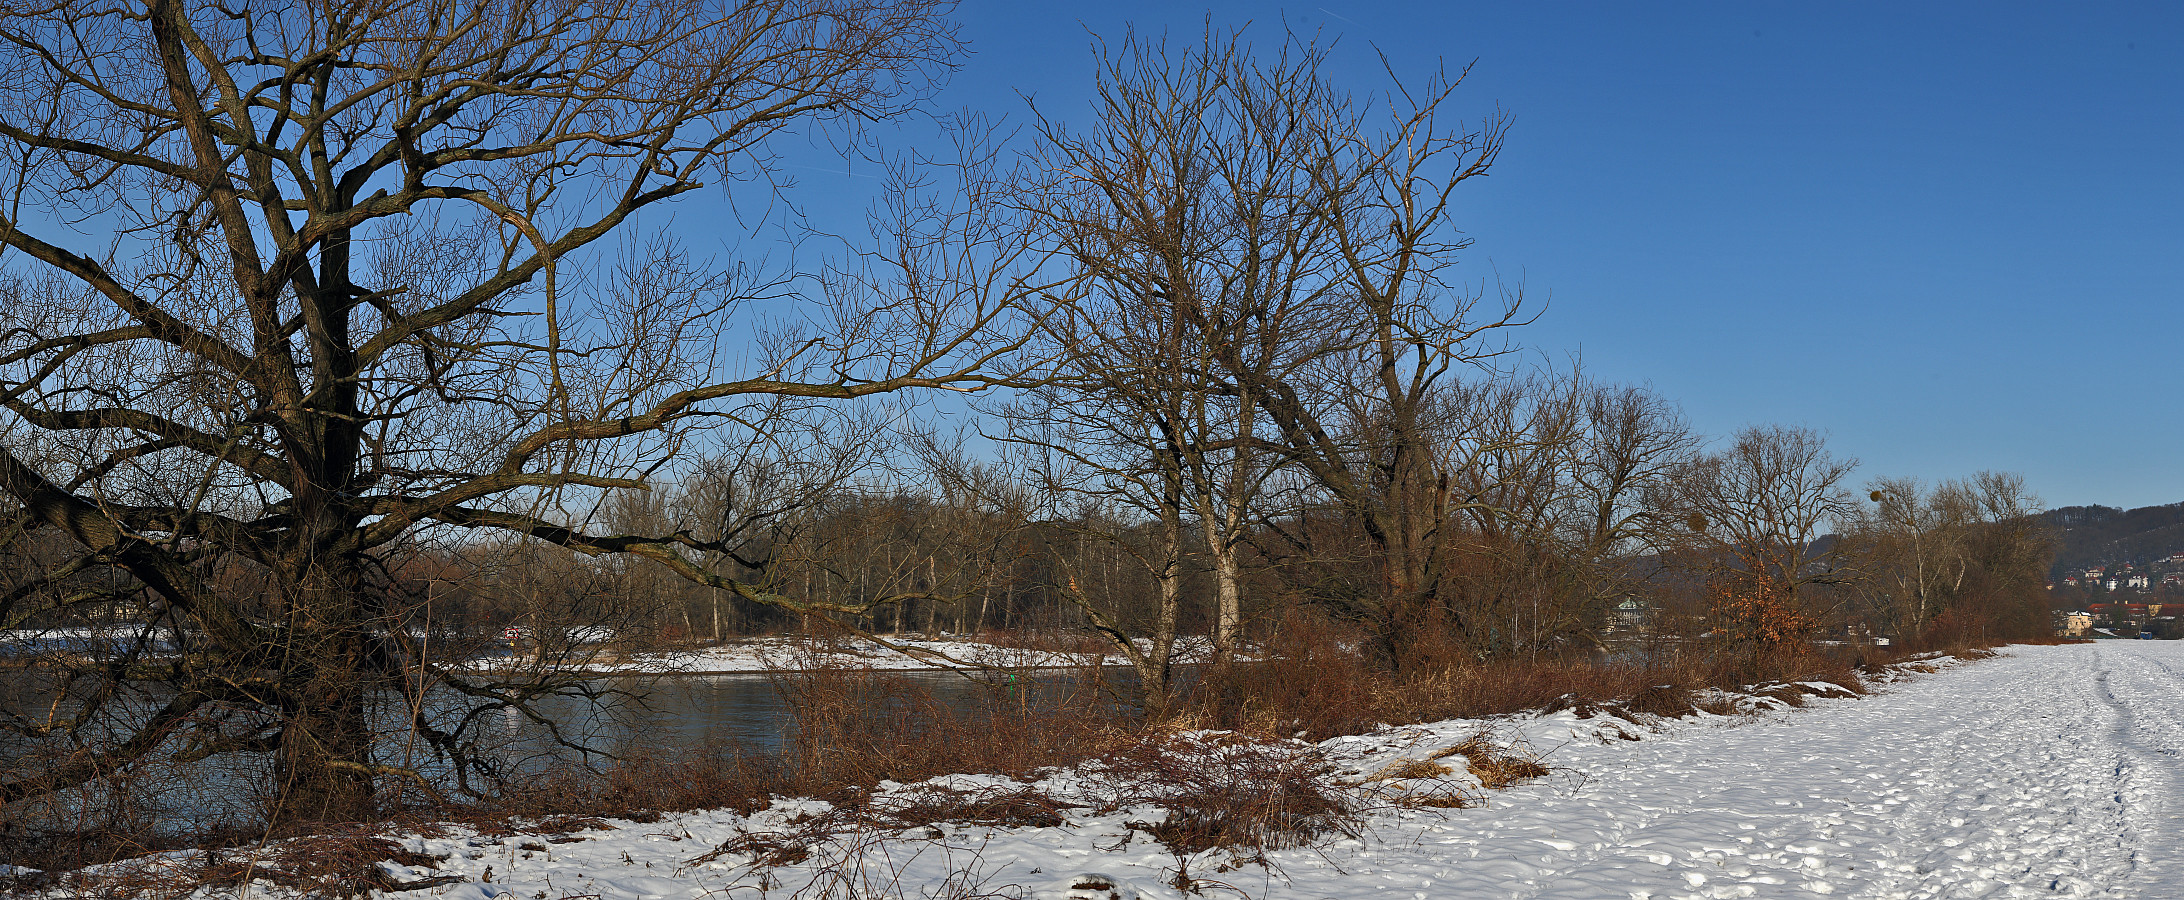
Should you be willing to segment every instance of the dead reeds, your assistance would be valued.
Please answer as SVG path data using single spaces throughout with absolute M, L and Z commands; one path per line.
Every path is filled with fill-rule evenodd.
M 1666 718 L 1730 711 L 1711 700 L 1711 693 L 1768 686 L 1793 705 L 1812 695 L 1865 692 L 1860 672 L 1893 663 L 1903 657 L 1889 648 L 1793 646 L 1762 653 L 1698 644 L 1620 660 L 1601 654 L 1543 655 L 1493 659 L 1433 668 L 1394 669 L 1370 665 L 1356 649 L 1364 644 L 1360 636 L 1327 625 L 1307 626 L 1304 637 L 1272 642 L 1261 660 L 1210 673 L 1184 704 L 1186 714 L 1215 726 L 1265 735 L 1319 739 L 1368 732 L 1380 726 L 1569 709 Z M 1959 655 L 1988 651 L 1958 650 Z

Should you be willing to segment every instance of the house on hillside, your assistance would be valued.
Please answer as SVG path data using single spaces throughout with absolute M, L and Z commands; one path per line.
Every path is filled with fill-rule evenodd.
M 2093 628 L 2093 614 L 2083 611 L 2064 614 L 2061 618 L 2061 624 L 2058 630 L 2060 635 L 2071 637 L 2083 636 Z
M 2095 621 L 2127 630 L 2136 631 L 2160 616 L 2165 603 L 2103 602 L 2088 604 L 2086 611 Z M 2177 604 L 2165 604 L 2172 607 Z
M 1659 611 L 1658 607 L 1649 604 L 1637 598 L 1628 598 L 1615 606 L 1610 612 L 1610 618 L 1604 631 L 1610 633 L 1643 631 L 1651 627 Z

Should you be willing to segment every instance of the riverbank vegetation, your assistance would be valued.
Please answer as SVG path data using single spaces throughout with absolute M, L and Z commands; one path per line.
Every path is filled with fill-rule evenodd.
M 1096 55 L 1091 111 L 1032 108 L 1021 131 L 952 119 L 953 160 L 892 158 L 863 125 L 916 114 L 961 50 L 942 2 L 483 4 L 378 0 L 266 11 L 152 2 L 140 15 L 69 2 L 7 19 L 0 115 L 9 197 L 0 288 L 0 805 L 16 864 L 72 865 L 155 846 L 408 816 L 726 802 L 958 771 L 1016 772 L 1111 753 L 1154 730 L 1202 724 L 1270 738 L 1351 733 L 1377 724 L 1616 700 L 1673 708 L 1703 688 L 1828 679 L 1897 652 L 2042 637 L 2050 543 L 2022 480 L 1994 472 L 1932 486 L 1888 478 L 1864 484 L 1816 430 L 1767 424 L 1710 440 L 1659 393 L 1550 364 L 1521 338 L 1537 312 L 1522 287 L 1465 275 L 1459 199 L 1501 154 L 1510 118 L 1468 105 L 1459 71 L 1375 86 L 1333 83 L 1325 43 L 1289 34 L 1262 48 L 1217 27 L 1193 42 L 1124 37 Z M 554 705 L 642 698 L 581 674 L 598 657 L 767 635 L 912 632 L 1093 645 L 1126 658 L 1133 676 L 1063 700 L 949 706 L 878 675 L 790 675 L 800 735 L 786 755 L 618 760 L 560 726 Z M 893 173 L 865 235 L 825 261 L 709 260 L 643 214 L 719 185 L 755 207 L 787 190 L 780 139 L 824 133 Z M 157 796 L 181 783 L 223 794 L 190 830 L 159 836 Z M 542 775 L 498 741 L 507 721 L 541 729 L 576 761 Z M 86 257 L 58 232 L 95 220 L 113 246 Z M 1188 638 L 1213 651 L 1184 678 Z

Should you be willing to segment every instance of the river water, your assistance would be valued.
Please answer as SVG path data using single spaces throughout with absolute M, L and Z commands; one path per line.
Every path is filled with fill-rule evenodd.
M 733 749 L 744 753 L 778 754 L 794 732 L 799 702 L 816 693 L 858 691 L 848 700 L 881 703 L 901 700 L 903 693 L 884 687 L 891 682 L 961 713 L 995 703 L 1023 703 L 1045 708 L 1074 703 L 1120 704 L 1135 681 L 1132 669 L 1108 668 L 1091 677 L 1077 670 L 1042 671 L 1021 675 L 968 674 L 948 671 L 900 671 L 884 673 L 871 683 L 849 678 L 814 679 L 794 674 L 681 675 L 642 679 L 602 679 L 598 684 L 621 695 L 606 704 L 563 699 L 544 704 L 542 710 L 570 733 L 580 733 L 587 745 L 614 753 L 633 748 L 656 750 Z M 550 741 L 543 730 L 511 716 L 505 719 L 524 747 L 542 752 Z
M 1133 679 L 1128 669 L 1108 669 L 1091 676 L 1079 671 L 1043 671 L 1014 676 L 931 671 L 889 672 L 875 678 L 748 674 L 599 679 L 593 685 L 608 694 L 602 701 L 552 697 L 537 707 L 562 735 L 594 750 L 630 759 L 700 751 L 768 755 L 782 752 L 795 733 L 799 703 L 817 692 L 840 702 L 880 704 L 930 701 L 961 714 L 1004 702 L 1046 708 L 1085 703 L 1120 704 Z M 255 822 L 265 802 L 271 760 L 261 755 L 230 755 L 184 764 L 157 753 L 110 790 L 89 787 L 0 809 L 32 830 L 70 830 L 132 821 L 153 823 L 156 830 L 184 836 L 210 827 Z M 581 755 L 554 741 L 549 729 L 510 710 L 491 713 L 481 725 L 479 746 L 519 778 L 577 761 Z M 399 713 L 389 710 L 378 753 L 380 762 L 415 768 L 430 777 L 447 776 L 446 766 L 399 730 Z M 38 698 L 23 691 L 24 680 L 0 671 L 0 692 L 14 709 Z M 0 737 L 0 775 L 10 775 L 29 747 Z M 451 718 L 459 712 L 451 707 L 435 718 Z

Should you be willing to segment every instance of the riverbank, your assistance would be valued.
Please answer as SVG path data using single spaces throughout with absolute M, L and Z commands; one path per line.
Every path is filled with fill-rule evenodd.
M 857 636 L 821 640 L 799 636 L 752 638 L 709 647 L 603 654 L 580 665 L 581 673 L 595 675 L 719 675 L 776 674 L 829 669 L 846 669 L 897 672 L 965 670 L 972 669 L 1051 670 L 1131 665 L 1123 654 L 1085 640 L 1075 647 L 1007 645 L 964 636 L 927 636 L 913 635 L 881 636 L 879 641 Z M 1212 645 L 1202 636 L 1179 637 L 1174 652 L 1176 665 L 1200 664 L 1213 659 Z M 487 658 L 478 664 L 489 667 L 499 661 Z
M 826 668 L 889 671 L 937 671 L 985 667 L 1019 669 L 1075 668 L 1091 665 L 1128 665 L 1118 652 L 1004 646 L 963 637 L 883 636 L 892 647 L 857 636 L 821 641 L 796 637 L 758 638 L 711 647 L 643 652 L 589 663 L 583 670 L 592 675 L 710 675 L 782 673 Z
M 1966 665 L 1945 657 L 1908 661 L 1873 675 L 1866 699 L 1831 699 L 1844 691 L 1822 682 L 1699 696 L 1700 709 L 1675 719 L 1604 705 L 1391 728 L 1309 744 L 1203 732 L 1169 732 L 1165 751 L 1108 757 L 1025 780 L 959 774 L 908 785 L 883 781 L 871 795 L 777 801 L 755 812 L 711 811 L 617 820 L 574 817 L 386 832 L 377 870 L 398 896 L 468 898 L 823 896 L 1144 900 L 1219 895 L 1264 898 L 1503 896 L 2145 895 L 2173 875 L 2158 848 L 2175 845 L 2184 721 L 2184 643 L 2009 647 L 1999 658 Z M 1293 800 L 1335 792 L 1348 798 L 1350 817 L 1294 808 L 1257 842 L 1195 848 L 1168 809 L 1190 806 L 1189 792 L 1127 791 L 1113 767 L 1135 760 L 1203 785 L 1289 772 Z M 202 871 L 204 859 L 180 852 L 100 868 L 135 867 L 137 878 Z M 266 849 L 255 897 L 279 895 L 277 847 Z M 1498 781 L 1496 760 L 1544 765 L 1546 776 Z M 1502 748 L 1474 761 L 1463 746 Z M 223 865 L 258 857 L 232 850 Z

